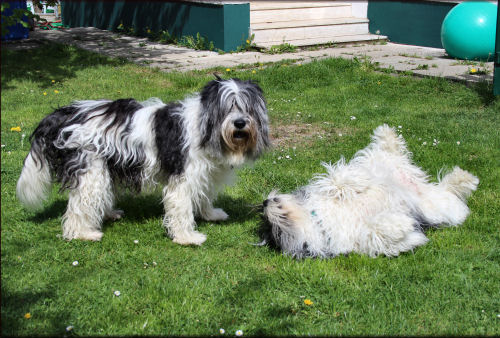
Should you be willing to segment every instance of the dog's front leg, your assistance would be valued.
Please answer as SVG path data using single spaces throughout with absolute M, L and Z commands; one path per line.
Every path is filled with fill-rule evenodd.
M 234 172 L 232 168 L 224 170 L 219 168 L 220 169 L 212 171 L 211 176 L 209 179 L 210 184 L 205 190 L 199 204 L 199 215 L 203 220 L 216 222 L 226 220 L 229 216 L 223 209 L 219 208 L 214 208 L 213 203 L 222 187 L 226 185 L 230 185 L 234 180 Z
M 171 178 L 168 184 L 163 190 L 163 202 L 165 210 L 163 225 L 166 229 L 168 234 L 173 240 L 173 242 L 183 245 L 201 245 L 206 239 L 207 236 L 195 230 L 195 225 L 193 205 L 193 193 L 192 189 L 184 178 Z

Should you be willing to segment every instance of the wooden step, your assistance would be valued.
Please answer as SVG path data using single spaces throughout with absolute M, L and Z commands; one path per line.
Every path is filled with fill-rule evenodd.
M 305 25 L 295 26 L 290 22 L 291 27 L 287 27 L 267 29 L 257 29 L 251 28 L 251 33 L 254 34 L 254 39 L 255 43 L 279 42 L 293 40 L 298 40 L 314 38 L 331 38 L 337 36 L 365 34 L 369 34 L 368 25 L 368 20 L 364 20 L 362 19 L 359 21 L 352 19 L 353 22 L 342 21 L 338 21 L 338 24 L 313 25 L 303 26 Z
M 352 9 L 350 5 L 345 5 L 343 6 L 311 7 L 303 8 L 305 7 L 284 9 L 262 10 L 250 11 L 250 24 L 269 22 L 285 21 L 308 20 L 348 17 L 352 16 Z
M 288 40 L 284 42 L 290 44 L 290 45 L 303 47 L 304 46 L 309 46 L 322 45 L 334 43 L 341 44 L 358 43 L 378 41 L 388 41 L 386 36 L 370 34 L 358 34 L 354 35 L 350 35 L 316 38 L 300 39 Z M 257 43 L 257 46 L 261 48 L 269 48 L 275 45 L 279 45 L 283 43 L 283 41 L 278 42 L 267 42 Z
M 349 24 L 364 23 L 368 23 L 370 20 L 363 18 L 346 17 L 344 18 L 323 19 L 309 20 L 281 21 L 270 22 L 262 23 L 255 23 L 251 25 L 253 31 L 259 30 L 272 29 L 276 29 L 298 27 L 307 27 L 320 26 L 339 25 Z
M 276 1 L 267 0 L 263 1 L 250 1 L 250 10 L 271 10 L 275 9 L 298 8 L 324 7 L 339 6 L 350 6 L 350 3 L 335 1 Z

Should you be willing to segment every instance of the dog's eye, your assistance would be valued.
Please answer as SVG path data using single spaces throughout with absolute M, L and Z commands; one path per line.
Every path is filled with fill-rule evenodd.
M 277 203 L 281 202 L 280 201 L 280 199 L 276 197 L 272 199 L 274 200 L 273 201 Z
M 282 209 L 282 205 L 278 205 L 277 207 L 278 209 Z

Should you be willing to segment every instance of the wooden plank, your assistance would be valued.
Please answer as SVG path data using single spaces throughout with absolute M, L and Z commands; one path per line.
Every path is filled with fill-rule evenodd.
M 250 11 L 250 23 L 272 22 L 279 21 L 307 20 L 310 19 L 324 19 L 331 18 L 350 17 L 351 15 L 351 6 L 338 6 L 334 7 L 301 8 L 267 10 Z
M 256 43 L 263 42 L 279 42 L 291 40 L 306 39 L 315 38 L 330 37 L 347 35 L 368 34 L 368 23 L 360 23 L 358 24 L 332 25 L 325 26 L 303 27 L 286 28 L 280 29 L 258 30 L 252 30 L 252 34 L 254 34 L 254 40 Z
M 348 2 L 328 1 L 273 1 L 267 0 L 265 1 L 250 1 L 250 10 L 270 10 L 274 9 L 297 8 L 325 7 L 348 6 L 352 5 Z
M 252 30 L 275 29 L 283 28 L 302 27 L 326 26 L 331 25 L 339 25 L 359 23 L 368 23 L 370 20 L 363 18 L 358 18 L 350 17 L 348 18 L 320 19 L 318 20 L 305 20 L 285 21 L 281 21 L 261 23 L 255 23 L 251 25 Z

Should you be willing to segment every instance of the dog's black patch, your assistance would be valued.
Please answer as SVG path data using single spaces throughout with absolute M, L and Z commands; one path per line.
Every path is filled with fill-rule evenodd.
M 135 112 L 144 106 L 133 99 L 120 99 L 115 101 L 104 101 L 84 113 L 77 114 L 81 111 L 77 104 L 66 106 L 58 109 L 43 119 L 30 137 L 32 141 L 32 152 L 35 162 L 44 164 L 41 158 L 45 157 L 57 181 L 61 182 L 61 190 L 74 188 L 78 186 L 80 175 L 86 172 L 88 165 L 87 154 L 78 148 L 60 148 L 54 144 L 59 137 L 66 141 L 71 135 L 71 131 L 61 134 L 62 129 L 72 125 L 81 125 L 96 117 L 103 117 L 103 121 L 112 120 L 105 130 L 104 135 L 112 128 L 124 124 L 124 131 L 120 134 L 122 138 L 130 133 L 132 118 Z M 115 153 L 105 159 L 112 179 L 123 183 L 131 188 L 140 189 L 140 170 L 145 157 L 144 152 L 138 149 L 138 155 L 133 163 L 120 160 L 120 153 Z M 102 114 L 91 115 L 99 110 L 103 110 Z
M 162 173 L 166 177 L 183 173 L 185 165 L 187 152 L 186 137 L 183 123 L 183 119 L 180 114 L 184 105 L 177 103 L 171 103 L 160 109 L 155 112 L 154 123 L 154 129 Z
M 109 103 L 107 109 L 103 113 L 92 116 L 91 118 L 103 117 L 103 122 L 108 120 L 113 119 L 113 120 L 107 127 L 104 132 L 105 136 L 109 130 L 117 126 L 122 125 L 126 125 L 125 134 L 130 133 L 130 125 L 132 121 L 132 118 L 135 112 L 144 107 L 134 99 L 129 98 L 127 99 L 119 99 L 115 101 Z M 93 111 L 99 110 L 104 107 L 99 107 L 98 109 L 94 109 Z M 87 121 L 91 119 L 89 118 Z
M 200 123 L 201 137 L 200 146 L 203 147 L 210 141 L 214 132 L 214 128 L 222 123 L 223 119 L 223 115 L 220 106 L 219 90 L 220 88 L 220 80 L 212 80 L 204 87 L 200 95 L 200 99 L 203 111 L 203 115 L 200 119 Z
M 137 157 L 132 161 L 125 161 L 121 160 L 119 153 L 115 153 L 107 159 L 107 166 L 114 182 L 119 182 L 130 189 L 137 191 L 141 191 L 141 186 L 142 180 L 140 175 L 146 156 L 142 149 L 137 149 Z M 129 134 L 131 130 L 132 117 L 134 116 L 135 112 L 144 107 L 133 99 L 120 99 L 110 103 L 107 109 L 101 114 L 93 117 L 103 116 L 105 121 L 111 119 L 113 119 L 104 132 L 105 136 L 111 128 L 118 126 L 123 125 L 126 127 L 121 134 L 122 139 Z
M 257 231 L 258 235 L 261 239 L 261 240 L 265 240 L 265 243 L 270 247 L 274 249 L 279 250 L 280 246 L 278 242 L 274 237 L 272 233 L 272 225 L 267 218 L 263 215 L 261 215 L 261 219 L 260 226 Z
M 62 183 L 61 190 L 76 186 L 78 182 L 78 177 L 75 172 L 86 170 L 87 165 L 86 161 L 79 161 L 80 154 L 77 149 L 61 149 L 56 147 L 54 143 L 63 127 L 73 124 L 78 124 L 84 122 L 85 116 L 74 116 L 78 112 L 78 108 L 74 106 L 66 106 L 56 110 L 41 121 L 30 137 L 32 144 L 31 150 L 33 158 L 38 165 L 43 165 L 42 158 L 46 159 L 57 180 Z
M 415 221 L 414 228 L 423 232 L 431 228 L 438 228 L 440 224 L 431 223 L 422 215 L 417 213 L 413 213 L 412 216 Z

